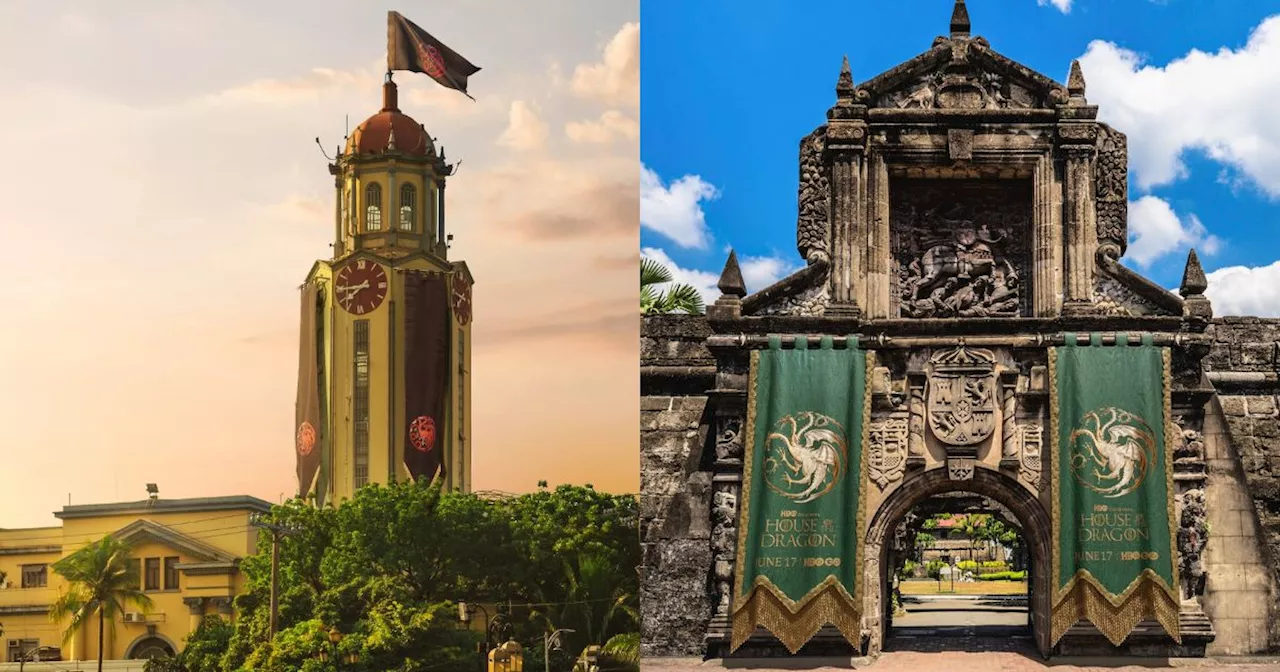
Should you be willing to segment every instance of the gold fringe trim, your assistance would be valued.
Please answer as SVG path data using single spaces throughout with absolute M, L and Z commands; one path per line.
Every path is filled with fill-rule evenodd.
M 735 610 L 732 617 L 731 652 L 736 650 L 748 640 L 758 626 L 769 630 L 794 656 L 824 625 L 831 624 L 855 647 L 861 644 L 861 616 L 854 600 L 834 576 L 829 576 L 800 600 L 792 601 L 765 577 L 758 577 L 752 586 L 751 593 Z
M 1092 624 L 1115 646 L 1120 646 L 1138 623 L 1149 617 L 1154 617 L 1175 642 L 1181 644 L 1179 621 L 1180 606 L 1177 599 L 1171 595 L 1166 584 L 1149 569 L 1145 569 L 1120 599 L 1109 595 L 1086 570 L 1080 570 L 1072 580 L 1067 592 L 1053 608 L 1051 616 L 1051 645 L 1056 645 L 1071 627 L 1081 620 L 1086 620 Z
M 756 408 L 758 401 L 758 375 L 760 360 L 760 350 L 751 350 L 748 381 L 747 418 L 744 442 L 743 474 L 739 502 L 739 521 L 737 537 L 737 547 L 735 557 L 733 603 L 737 603 L 744 594 L 743 578 L 745 571 L 746 544 L 747 534 L 751 520 L 750 512 L 753 472 L 753 464 L 755 460 Z

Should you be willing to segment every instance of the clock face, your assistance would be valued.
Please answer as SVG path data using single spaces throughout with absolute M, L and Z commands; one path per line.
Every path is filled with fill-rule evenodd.
M 459 274 L 455 276 L 453 283 L 453 306 L 456 317 L 459 323 L 464 325 L 469 323 L 471 319 L 471 298 L 472 294 L 471 285 L 463 275 Z
M 365 259 L 359 259 L 343 266 L 337 273 L 335 281 L 335 293 L 338 304 L 346 311 L 358 315 L 367 314 L 377 309 L 382 303 L 388 293 L 388 276 L 381 265 Z

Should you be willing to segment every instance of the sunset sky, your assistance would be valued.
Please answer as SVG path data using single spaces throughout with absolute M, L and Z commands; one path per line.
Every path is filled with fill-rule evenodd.
M 531 490 L 538 481 L 588 483 L 616 493 L 638 490 L 637 319 L 639 22 L 637 2 L 539 1 L 406 2 L 392 7 L 353 0 L 197 3 L 131 0 L 118 2 L 6 0 L 0 8 L 0 87 L 5 92 L 0 139 L 8 157 L 0 166 L 0 226 L 10 251 L 0 276 L 5 323 L 0 341 L 0 528 L 53 524 L 52 512 L 67 504 L 143 499 L 147 482 L 157 483 L 163 498 L 247 494 L 274 501 L 295 491 L 292 437 L 297 359 L 297 287 L 316 258 L 328 257 L 333 229 L 332 181 L 315 137 L 331 156 L 345 133 L 381 107 L 387 9 L 396 9 L 483 69 L 469 80 L 475 103 L 419 74 L 397 73 L 401 110 L 422 122 L 459 168 L 447 189 L 452 259 L 465 259 L 476 277 L 473 379 L 475 489 Z

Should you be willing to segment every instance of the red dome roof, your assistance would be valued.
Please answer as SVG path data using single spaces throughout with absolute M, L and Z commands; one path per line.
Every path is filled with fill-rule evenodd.
M 390 151 L 394 151 L 413 156 L 428 156 L 434 154 L 434 148 L 430 138 L 420 123 L 400 112 L 397 106 L 397 89 L 393 82 L 388 81 L 384 85 L 384 102 L 382 110 L 362 122 L 350 135 L 346 149 L 346 154 L 376 154 Z

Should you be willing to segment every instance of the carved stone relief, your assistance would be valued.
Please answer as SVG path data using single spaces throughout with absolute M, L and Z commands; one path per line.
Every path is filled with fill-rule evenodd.
M 817 257 L 828 258 L 829 206 L 830 191 L 828 175 L 823 157 L 827 128 L 825 124 L 803 138 L 800 144 L 800 159 L 798 197 L 797 245 L 802 258 L 811 262 Z
M 1166 314 L 1167 311 L 1162 310 L 1153 303 L 1122 284 L 1119 280 L 1104 272 L 1094 273 L 1094 281 L 1093 302 L 1103 314 L 1129 316 L 1156 315 Z
M 717 416 L 716 423 L 715 453 L 717 462 L 740 461 L 743 455 L 742 418 L 735 416 Z
M 1119 257 L 1127 242 L 1127 169 L 1127 139 L 1125 135 L 1103 124 L 1098 124 L 1097 155 L 1094 169 L 1097 234 L 1100 251 L 1114 259 Z
M 1038 492 L 1041 488 L 1043 431 L 1039 424 L 1035 423 L 1021 425 L 1021 458 L 1020 475 L 1023 481 L 1033 486 Z
M 868 468 L 870 478 L 882 491 L 891 483 L 901 480 L 906 466 L 908 437 L 908 419 L 901 416 L 872 420 L 868 433 L 869 437 Z
M 786 297 L 772 304 L 760 308 L 753 311 L 753 315 L 819 316 L 823 315 L 829 302 L 829 288 L 826 282 L 822 283 L 791 296 Z
M 736 525 L 737 517 L 737 486 L 733 484 L 718 484 L 713 494 L 712 515 L 713 526 L 711 540 L 714 567 L 713 576 L 718 597 L 716 616 L 727 616 L 732 594 L 732 580 L 736 555 L 737 533 Z
M 1031 203 L 1030 184 L 1016 181 L 897 179 L 890 185 L 891 215 L 891 245 L 894 267 L 892 279 L 896 284 L 893 293 L 901 317 L 921 318 L 1019 316 L 1031 294 L 1023 287 L 1027 280 Z
M 927 406 L 927 422 L 932 432 L 942 443 L 952 446 L 973 446 L 990 437 L 995 430 L 996 398 L 995 357 L 990 350 L 961 347 L 936 352 L 931 356 Z
M 972 480 L 975 467 L 973 458 L 960 458 L 950 457 L 947 461 L 948 476 L 950 480 Z
M 1176 496 L 1176 505 L 1179 512 L 1179 526 L 1177 534 L 1177 542 L 1180 559 L 1180 575 L 1183 581 L 1183 593 L 1185 598 L 1193 598 L 1203 595 L 1206 577 L 1202 557 L 1208 538 L 1207 512 L 1204 491 L 1198 487 Z
M 919 78 L 903 87 L 885 93 L 878 99 L 876 106 L 903 109 L 1023 109 L 1036 106 L 1036 97 L 1026 88 L 997 73 L 985 71 L 963 72 L 934 72 Z

